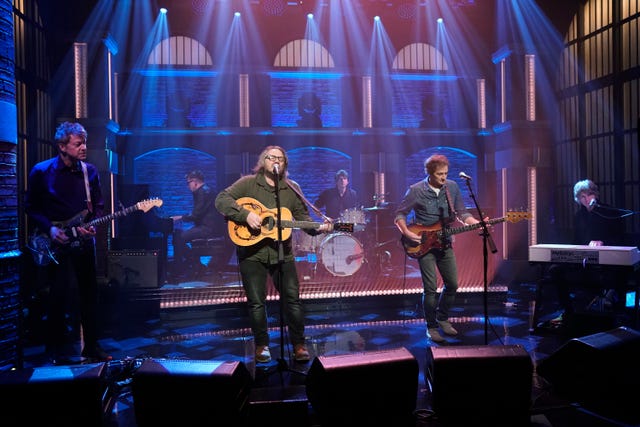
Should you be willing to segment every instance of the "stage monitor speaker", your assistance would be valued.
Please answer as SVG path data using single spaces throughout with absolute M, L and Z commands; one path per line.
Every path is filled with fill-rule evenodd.
M 425 379 L 431 391 L 432 408 L 436 417 L 444 422 L 455 423 L 467 421 L 474 421 L 467 425 L 507 425 L 511 426 L 530 425 L 533 372 L 533 365 L 530 355 L 521 345 L 485 345 L 479 346 L 431 347 L 427 350 L 427 360 L 425 372 Z
M 351 354 L 315 357 L 306 377 L 306 391 L 307 397 L 314 411 L 323 425 L 359 425 L 376 426 L 380 425 L 403 426 L 416 425 L 413 415 L 416 405 L 419 370 L 415 357 L 405 348 L 388 350 L 374 351 Z
M 140 288 L 155 288 L 159 287 L 159 250 L 122 250 L 120 251 L 109 251 L 108 260 L 108 283 L 113 287 L 121 289 Z
M 0 375 L 0 424 L 4 427 L 35 425 L 46 426 L 102 426 L 105 418 L 103 397 L 107 388 L 105 363 L 79 365 L 38 367 L 4 372 Z
M 250 374 L 243 362 L 235 361 L 165 359 L 145 359 L 132 377 L 132 392 L 136 422 L 139 427 L 179 426 L 183 427 L 210 426 L 234 426 L 243 425 L 247 417 L 249 389 L 252 381 Z
M 571 339 L 551 355 L 538 364 L 537 373 L 551 384 L 555 393 L 566 398 L 590 407 L 605 411 L 610 410 L 618 415 L 637 412 L 637 395 L 629 390 L 637 390 L 640 386 L 640 332 L 626 327 L 619 327 L 608 331 Z M 635 420 L 640 422 L 640 415 L 634 415 Z

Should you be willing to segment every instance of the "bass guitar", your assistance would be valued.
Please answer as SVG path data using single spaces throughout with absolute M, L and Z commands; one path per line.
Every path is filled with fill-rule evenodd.
M 261 219 L 261 225 L 260 229 L 252 229 L 245 223 L 238 223 L 232 220 L 228 220 L 228 233 L 233 243 L 239 246 L 251 246 L 261 241 L 266 238 L 277 240 L 278 236 L 277 217 L 277 208 L 269 209 L 255 199 L 248 197 L 242 197 L 236 201 L 239 206 L 259 215 Z M 293 229 L 317 229 L 323 224 L 310 221 L 299 221 L 293 220 L 292 212 L 287 208 L 282 207 L 281 210 L 281 216 L 282 240 L 286 240 L 290 238 Z M 332 223 L 330 231 L 353 232 L 354 225 L 349 223 Z
M 53 225 L 64 230 L 66 234 L 71 240 L 68 244 L 61 245 L 52 241 L 48 233 L 44 233 L 37 230 L 31 238 L 28 247 L 31 250 L 35 263 L 40 266 L 46 266 L 51 262 L 58 263 L 55 257 L 57 251 L 62 247 L 72 245 L 80 240 L 80 234 L 76 228 L 84 228 L 101 225 L 109 222 L 114 219 L 124 216 L 139 210 L 147 213 L 151 208 L 162 206 L 163 201 L 157 198 L 153 198 L 138 202 L 134 205 L 108 215 L 102 216 L 86 222 L 88 210 L 84 210 L 66 221 L 58 222 L 53 222 Z
M 408 239 L 403 235 L 401 239 L 406 255 L 412 258 L 419 258 L 433 250 L 440 250 L 445 249 L 451 246 L 449 236 L 460 233 L 478 229 L 482 227 L 482 223 L 478 223 L 457 227 L 443 227 L 439 224 L 428 226 L 413 224 L 408 225 L 409 230 L 421 236 L 421 242 L 417 243 Z M 531 214 L 526 212 L 508 212 L 505 217 L 496 218 L 486 221 L 487 226 L 507 221 L 514 223 L 526 219 L 530 219 Z

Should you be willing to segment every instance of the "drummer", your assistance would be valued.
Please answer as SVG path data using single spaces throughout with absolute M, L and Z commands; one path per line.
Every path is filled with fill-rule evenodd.
M 346 170 L 340 169 L 335 174 L 335 186 L 324 190 L 320 193 L 314 204 L 320 209 L 324 208 L 326 216 L 335 219 L 339 218 L 344 211 L 350 209 L 359 207 L 359 204 L 357 192 L 349 186 L 349 175 Z

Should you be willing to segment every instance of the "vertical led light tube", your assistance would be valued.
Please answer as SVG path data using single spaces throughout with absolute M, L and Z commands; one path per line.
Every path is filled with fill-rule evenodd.
M 506 60 L 502 59 L 499 64 L 500 69 L 499 73 L 500 97 L 500 123 L 504 123 L 507 121 L 506 106 Z
M 239 74 L 239 127 L 250 127 L 250 113 L 249 90 L 249 78 L 248 74 Z
M 88 117 L 87 87 L 87 44 L 76 42 L 74 45 L 74 65 L 75 113 L 76 118 L 84 118 Z
M 537 167 L 528 167 L 527 174 L 527 183 L 529 199 L 528 204 L 528 210 L 530 214 L 529 227 L 529 246 L 537 244 L 537 202 L 538 198 L 537 191 Z
M 362 107 L 363 115 L 363 128 L 372 128 L 372 80 L 371 76 L 362 76 L 362 97 L 363 109 Z
M 487 125 L 486 118 L 486 83 L 485 79 L 477 79 L 477 107 L 478 121 L 477 125 L 479 129 L 486 129 Z
M 119 123 L 119 73 L 115 72 L 113 75 L 113 83 L 114 87 L 113 96 L 113 120 L 117 123 Z
M 525 74 L 526 108 L 526 121 L 536 121 L 536 99 L 535 68 L 535 55 L 531 54 L 527 54 L 525 57 Z

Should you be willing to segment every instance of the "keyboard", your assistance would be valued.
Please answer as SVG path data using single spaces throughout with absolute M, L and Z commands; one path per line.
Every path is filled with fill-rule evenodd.
M 556 244 L 538 244 L 529 246 L 529 262 L 568 263 L 606 265 L 631 266 L 637 266 L 640 262 L 640 252 L 636 246 L 599 246 Z

